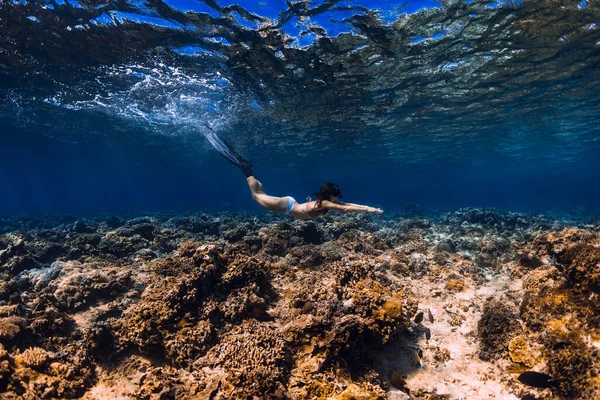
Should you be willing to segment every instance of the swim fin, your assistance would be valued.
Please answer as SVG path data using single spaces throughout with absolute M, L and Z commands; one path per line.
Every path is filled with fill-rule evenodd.
M 234 162 L 228 157 L 221 153 L 226 159 L 236 166 L 243 172 L 246 177 L 253 176 L 253 165 L 239 154 L 228 142 L 223 139 L 221 139 L 226 146 L 234 157 Z
M 237 167 L 243 172 L 246 177 L 253 176 L 253 165 L 239 154 L 228 142 L 218 136 L 213 128 L 212 128 L 207 124 L 204 125 L 210 130 L 211 134 L 207 138 L 216 150 L 228 161 Z

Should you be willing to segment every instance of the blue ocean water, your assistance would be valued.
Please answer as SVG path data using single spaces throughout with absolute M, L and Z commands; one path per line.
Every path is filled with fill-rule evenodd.
M 116 1 L 22 0 L 0 2 L 0 214 L 114 211 L 262 211 L 252 200 L 242 174 L 220 157 L 205 138 L 207 123 L 255 165 L 256 174 L 270 194 L 303 198 L 327 180 L 339 184 L 345 200 L 395 210 L 417 206 L 423 208 L 493 207 L 522 211 L 591 214 L 600 212 L 600 5 L 596 2 L 541 0 L 516 2 L 472 1 L 266 1 L 180 0 Z

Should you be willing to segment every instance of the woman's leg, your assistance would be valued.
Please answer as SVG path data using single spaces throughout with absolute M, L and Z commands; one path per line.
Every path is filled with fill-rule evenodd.
M 287 197 L 280 197 L 270 196 L 265 194 L 263 186 L 254 176 L 249 176 L 247 179 L 248 184 L 252 194 L 254 200 L 263 207 L 271 211 L 276 212 L 280 212 L 284 213 L 287 207 L 288 199 Z

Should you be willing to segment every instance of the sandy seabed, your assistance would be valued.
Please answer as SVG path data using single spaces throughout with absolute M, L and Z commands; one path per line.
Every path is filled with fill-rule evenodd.
M 332 215 L 312 221 L 293 221 L 274 215 L 255 216 L 244 214 L 196 215 L 155 214 L 126 219 L 114 216 L 23 218 L 0 218 L 0 398 L 5 399 L 387 399 L 600 399 L 600 223 L 475 209 L 464 209 L 444 214 L 377 217 L 365 215 Z

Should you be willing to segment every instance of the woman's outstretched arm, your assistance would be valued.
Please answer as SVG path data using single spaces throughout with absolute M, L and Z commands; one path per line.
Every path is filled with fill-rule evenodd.
M 354 204 L 350 203 L 334 202 L 323 200 L 320 207 L 329 209 L 343 212 L 347 213 L 354 212 L 366 212 L 374 214 L 379 214 L 383 213 L 383 209 L 362 205 Z

